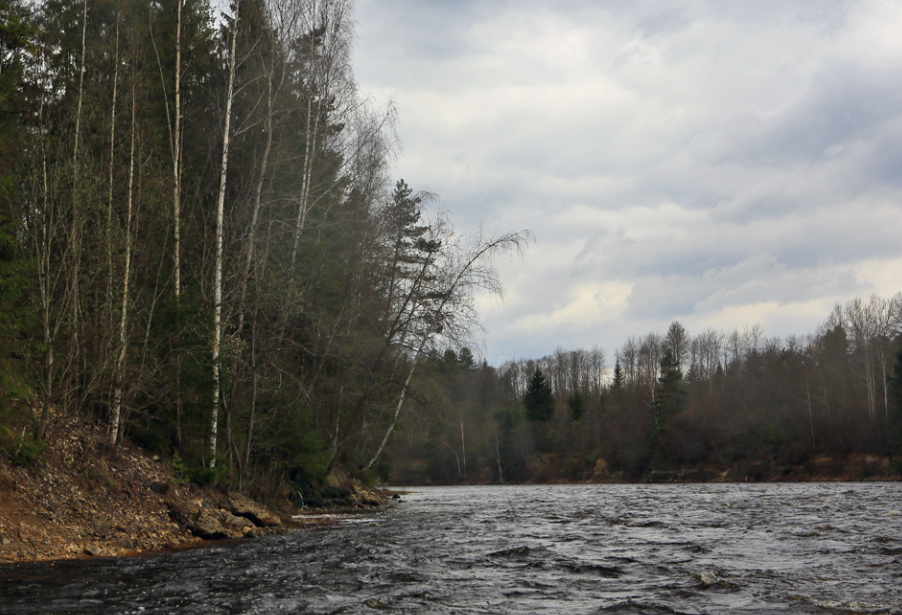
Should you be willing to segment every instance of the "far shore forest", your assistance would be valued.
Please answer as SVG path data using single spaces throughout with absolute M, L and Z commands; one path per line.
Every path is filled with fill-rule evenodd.
M 61 424 L 74 418 L 105 426 L 107 455 L 128 440 L 169 461 L 180 478 L 264 497 L 310 496 L 335 472 L 372 482 L 481 483 L 646 478 L 656 472 L 743 467 L 753 480 L 763 468 L 832 460 L 902 458 L 902 296 L 854 298 L 838 305 L 810 335 L 777 339 L 741 322 L 735 331 L 688 331 L 676 321 L 666 331 L 634 337 L 613 352 L 594 347 L 491 366 L 478 358 L 477 296 L 503 290 L 492 262 L 520 255 L 533 240 L 529 231 L 457 233 L 433 195 L 390 175 L 397 151 L 395 109 L 360 95 L 352 71 L 354 8 L 350 0 L 233 0 L 223 14 L 203 0 L 0 0 L 0 456 L 37 471 Z

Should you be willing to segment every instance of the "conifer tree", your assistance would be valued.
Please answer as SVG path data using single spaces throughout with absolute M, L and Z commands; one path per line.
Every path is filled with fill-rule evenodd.
M 552 418 L 554 411 L 554 402 L 551 388 L 541 370 L 537 367 L 530 379 L 523 401 L 528 419 L 533 422 L 547 422 Z
M 568 399 L 568 404 L 572 413 L 572 418 L 574 422 L 579 422 L 585 411 L 585 404 L 580 391 L 576 390 Z
M 624 384 L 624 375 L 619 361 L 616 361 L 613 376 L 613 382 L 612 384 L 613 388 L 622 388 Z

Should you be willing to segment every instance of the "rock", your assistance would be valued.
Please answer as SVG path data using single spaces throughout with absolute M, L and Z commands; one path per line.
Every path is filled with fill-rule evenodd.
M 2 544 L 2 546 L 6 546 L 11 545 L 11 540 L 7 538 L 3 538 L 1 542 L 0 540 L 0 544 Z
M 246 518 L 250 520 L 257 525 L 263 527 L 278 527 L 282 525 L 280 518 L 264 506 L 237 492 L 228 493 L 228 509 L 234 515 Z
M 605 459 L 599 457 L 593 470 L 593 478 L 600 480 L 606 479 L 610 476 L 610 472 L 608 464 Z
M 192 521 L 188 526 L 195 535 L 205 539 L 216 539 L 225 538 L 229 536 L 227 529 L 220 522 L 215 515 L 207 511 L 201 511 L 197 518 Z
M 102 553 L 99 547 L 92 545 L 88 545 L 83 550 L 84 554 L 94 557 L 98 556 Z
M 242 535 L 246 534 L 248 530 L 256 527 L 253 523 L 246 518 L 237 516 L 228 511 L 223 509 L 219 509 L 214 513 L 221 524 L 225 527 L 236 531 Z
M 699 575 L 700 582 L 707 587 L 718 583 L 718 577 L 714 572 L 709 570 L 704 570 Z
M 364 488 L 358 485 L 354 485 L 353 492 L 353 496 L 359 504 L 359 505 L 367 507 L 378 507 L 385 504 L 385 498 L 377 493 L 373 491 Z

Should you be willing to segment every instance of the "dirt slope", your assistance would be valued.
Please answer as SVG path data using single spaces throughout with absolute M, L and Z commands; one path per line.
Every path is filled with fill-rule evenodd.
M 199 542 L 191 533 L 171 521 L 169 511 L 161 495 L 152 489 L 170 481 L 169 468 L 128 443 L 114 451 L 103 445 L 103 435 L 97 427 L 77 420 L 71 420 L 55 427 L 49 438 L 50 448 L 39 461 L 27 468 L 11 466 L 5 459 L 0 459 L 0 562 L 7 562 L 122 554 L 142 550 L 161 549 Z M 188 487 L 177 487 L 185 493 Z

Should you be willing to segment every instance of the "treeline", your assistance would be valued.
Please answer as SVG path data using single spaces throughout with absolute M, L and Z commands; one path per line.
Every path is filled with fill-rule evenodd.
M 827 458 L 838 468 L 851 457 L 902 455 L 902 293 L 888 299 L 875 296 L 838 305 L 814 334 L 784 338 L 766 337 L 758 325 L 729 333 L 708 330 L 692 335 L 677 321 L 664 332 L 629 338 L 608 363 L 601 349 L 567 351 L 561 348 L 541 359 L 509 361 L 497 368 L 474 365 L 468 351 L 433 357 L 433 370 L 444 382 L 420 417 L 412 418 L 392 452 L 400 481 L 467 482 L 584 480 L 614 476 L 633 480 L 694 468 L 701 479 L 731 468 L 752 479 L 769 477 L 779 467 L 794 468 Z
M 37 459 L 63 418 L 77 416 L 107 425 L 110 452 L 126 437 L 172 460 L 187 479 L 273 493 L 295 493 L 312 487 L 332 468 L 371 473 L 409 401 L 411 380 L 429 352 L 464 340 L 475 323 L 474 293 L 500 290 L 490 259 L 496 252 L 521 249 L 528 236 L 517 232 L 497 237 L 456 235 L 445 215 L 426 212 L 433 197 L 387 177 L 395 149 L 392 108 L 379 109 L 358 93 L 351 68 L 353 4 L 345 0 L 235 0 L 221 16 L 204 0 L 0 0 L 0 447 L 18 464 Z

